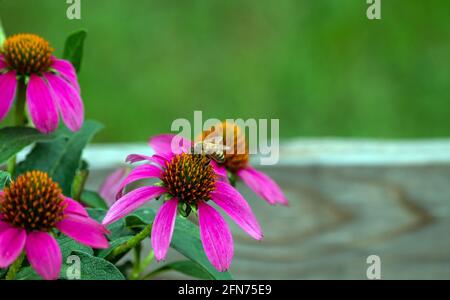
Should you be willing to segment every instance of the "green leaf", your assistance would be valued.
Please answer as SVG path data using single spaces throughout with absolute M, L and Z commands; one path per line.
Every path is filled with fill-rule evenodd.
M 39 170 L 47 172 L 61 187 L 64 195 L 70 195 L 73 181 L 81 163 L 82 151 L 96 133 L 103 127 L 100 123 L 93 121 L 86 121 L 80 131 L 73 133 L 67 133 L 67 136 L 61 136 L 52 142 L 44 143 L 37 143 L 33 149 L 28 155 L 24 161 L 18 165 L 18 172 L 21 173 L 31 170 Z
M 4 171 L 1 171 L 0 169 L 0 191 L 4 189 L 4 188 L 9 182 L 11 178 L 9 173 Z
M 109 207 L 108 206 L 105 200 L 97 193 L 93 191 L 89 191 L 85 190 L 82 194 L 81 198 L 81 202 L 82 202 L 90 207 L 95 208 L 106 209 Z
M 70 61 L 78 74 L 80 72 L 83 53 L 84 42 L 88 33 L 84 30 L 80 30 L 73 33 L 66 39 L 64 51 L 63 58 Z
M 125 278 L 123 274 L 119 270 L 117 267 L 102 258 L 92 256 L 90 254 L 79 251 L 73 251 L 72 254 L 77 256 L 80 258 L 81 266 L 81 280 L 124 280 Z M 60 278 L 67 279 L 67 271 L 70 266 L 64 260 L 63 266 L 61 272 Z
M 38 142 L 47 142 L 52 140 L 56 137 L 52 134 L 48 135 L 42 134 L 34 128 L 26 127 L 8 127 L 0 129 L 0 163 L 4 162 L 27 146 L 33 143 Z
M 167 271 L 177 271 L 184 274 L 192 277 L 207 280 L 215 279 L 211 274 L 198 264 L 192 261 L 178 261 L 171 263 L 165 265 L 149 274 L 149 277 Z
M 62 235 L 61 236 L 57 238 L 57 240 L 61 250 L 63 259 L 64 260 L 69 256 L 71 255 L 73 251 L 79 251 L 92 255 L 94 254 L 94 251 L 89 247 L 81 244 L 66 236 Z
M 101 258 L 95 257 L 88 253 L 80 251 L 72 251 L 71 254 L 77 256 L 80 260 L 80 280 L 124 280 L 125 278 L 123 274 L 119 270 L 119 269 L 109 262 Z M 21 280 L 38 280 L 42 279 L 34 270 L 32 267 L 28 266 L 22 269 L 17 275 L 16 279 Z M 67 257 L 64 257 L 60 275 L 59 279 L 68 279 L 67 272 L 70 267 L 73 267 L 68 262 Z
M 224 280 L 228 280 L 232 279 L 230 272 L 218 272 L 211 264 L 206 256 L 200 239 L 199 228 L 188 220 L 180 216 L 177 216 L 175 227 L 171 244 L 171 247 L 175 249 L 186 257 L 195 262 L 199 265 L 215 279 Z

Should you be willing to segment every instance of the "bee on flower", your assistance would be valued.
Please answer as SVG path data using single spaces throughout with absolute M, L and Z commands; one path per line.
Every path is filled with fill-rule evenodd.
M 201 239 L 205 253 L 212 265 L 219 271 L 226 271 L 230 266 L 234 251 L 232 234 L 225 220 L 212 204 L 213 203 L 223 210 L 229 217 L 254 239 L 260 240 L 264 237 L 260 226 L 247 202 L 234 187 L 221 179 L 212 160 L 204 155 L 191 154 L 192 143 L 182 138 L 177 149 L 171 147 L 172 136 L 166 135 L 153 137 L 150 141 L 150 145 L 157 152 L 153 157 L 133 154 L 127 157 L 127 161 L 132 163 L 145 160 L 145 163 L 133 169 L 121 184 L 118 195 L 118 200 L 113 204 L 103 220 L 103 225 L 108 225 L 122 218 L 151 200 L 159 197 L 166 200 L 159 210 L 154 220 L 151 235 L 152 246 L 157 260 L 165 259 L 172 237 L 176 221 L 177 212 L 179 207 L 184 211 L 187 207 L 197 214 Z M 138 188 L 123 195 L 123 189 L 129 184 L 138 180 L 152 178 L 160 179 L 157 184 Z

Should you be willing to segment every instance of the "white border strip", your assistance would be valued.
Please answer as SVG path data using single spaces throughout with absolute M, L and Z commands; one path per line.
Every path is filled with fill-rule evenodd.
M 450 139 L 403 140 L 398 141 L 367 139 L 348 139 L 327 138 L 323 139 L 296 139 L 283 142 L 280 147 L 280 158 L 279 165 L 285 166 L 310 165 L 375 165 L 406 165 L 450 163 Z M 123 163 L 127 155 L 134 153 L 150 155 L 154 152 L 147 144 L 92 144 L 85 151 L 84 156 L 93 169 L 111 169 Z M 255 165 L 259 160 L 254 158 Z

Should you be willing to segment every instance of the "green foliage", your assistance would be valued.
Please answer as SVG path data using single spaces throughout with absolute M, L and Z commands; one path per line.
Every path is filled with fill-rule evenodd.
M 6 161 L 11 157 L 20 151 L 25 147 L 31 144 L 38 142 L 48 142 L 54 139 L 56 137 L 53 135 L 48 135 L 42 134 L 34 128 L 24 127 L 8 127 L 0 129 L 0 164 Z
M 124 275 L 120 272 L 118 268 L 111 263 L 101 258 L 90 255 L 90 254 L 79 251 L 73 251 L 72 254 L 77 256 L 80 258 L 81 266 L 81 280 L 123 280 L 125 279 Z M 61 271 L 61 279 L 67 279 L 67 269 L 71 266 L 66 262 L 64 262 L 63 267 Z
M 87 32 L 84 30 L 80 30 L 75 32 L 68 37 L 65 43 L 63 58 L 70 61 L 75 68 L 78 74 L 80 72 L 83 55 L 83 49 L 85 40 L 87 36 Z
M 80 167 L 82 151 L 92 138 L 102 127 L 100 123 L 93 121 L 86 121 L 80 131 L 74 133 L 68 132 L 63 128 L 59 132 L 58 138 L 51 142 L 45 143 L 38 143 L 23 162 L 18 165 L 18 172 L 19 174 L 29 170 L 39 170 L 47 172 L 61 187 L 65 195 L 70 195 L 73 181 L 77 171 Z
M 0 191 L 8 184 L 11 179 L 11 177 L 9 173 L 4 171 L 1 171 L 0 169 Z
M 187 260 L 185 261 L 180 261 L 169 263 L 154 271 L 146 277 L 151 277 L 156 275 L 162 272 L 169 271 L 176 271 L 195 278 L 207 280 L 215 279 L 211 274 L 198 264 L 192 261 Z
M 81 202 L 82 202 L 92 208 L 105 209 L 109 208 L 106 202 L 97 192 L 85 190 L 82 194 L 81 198 Z

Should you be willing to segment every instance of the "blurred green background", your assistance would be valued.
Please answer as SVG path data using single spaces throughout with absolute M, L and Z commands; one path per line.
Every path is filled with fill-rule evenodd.
M 378 137 L 383 138 L 439 137 L 450 136 L 450 17 L 450 0 L 382 0 L 382 21 L 369 21 L 366 17 L 366 0 L 188 0 L 184 1 L 108 0 L 82 0 L 82 20 L 67 20 L 65 0 L 0 0 L 0 16 L 7 33 L 30 32 L 37 33 L 50 41 L 60 54 L 66 36 L 79 28 L 86 28 L 89 32 L 80 79 L 88 118 L 101 120 L 107 127 L 97 138 L 97 142 L 146 141 L 150 135 L 170 131 L 171 122 L 177 118 L 193 119 L 193 110 L 203 110 L 204 117 L 227 118 L 279 118 L 282 137 L 311 136 Z

